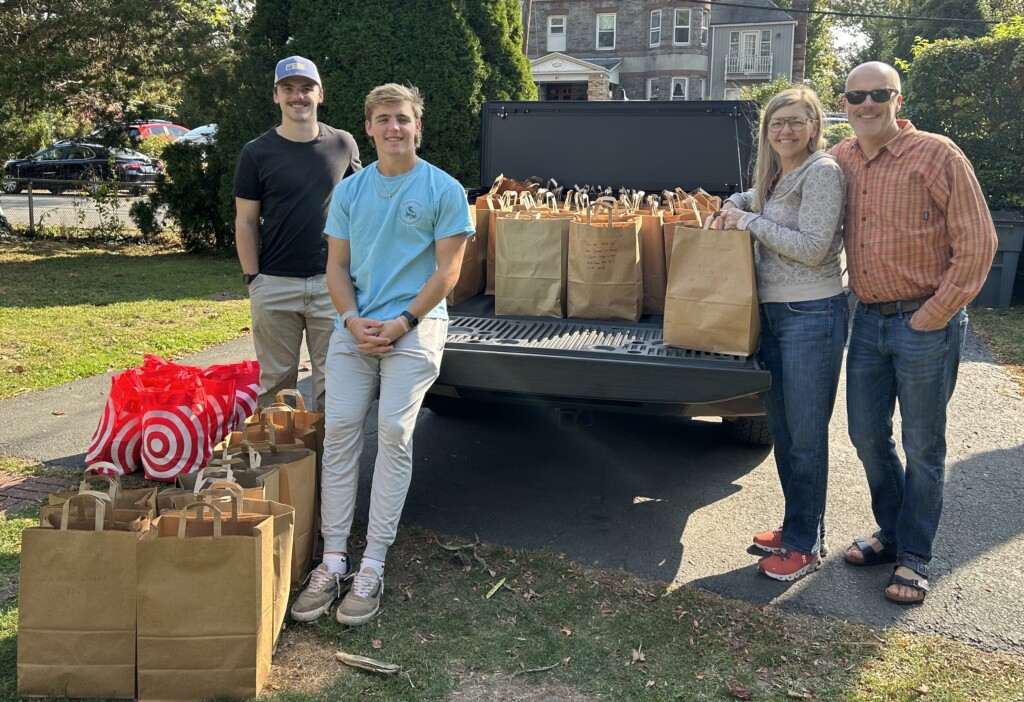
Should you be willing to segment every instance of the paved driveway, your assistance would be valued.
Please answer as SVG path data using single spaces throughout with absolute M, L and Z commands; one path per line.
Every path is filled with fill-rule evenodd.
M 457 420 L 422 412 L 416 435 L 416 468 L 403 520 L 459 536 L 520 547 L 548 547 L 586 565 L 624 570 L 640 577 L 692 584 L 727 596 L 878 627 L 892 626 L 1024 655 L 1024 607 L 1017 595 L 1024 587 L 1024 401 L 1012 381 L 972 337 L 950 412 L 946 505 L 933 560 L 933 591 L 924 606 L 908 609 L 886 602 L 881 594 L 889 572 L 885 566 L 852 569 L 831 555 L 821 571 L 794 584 L 777 583 L 755 574 L 757 556 L 747 549 L 751 533 L 780 522 L 783 504 L 770 451 L 729 445 L 715 423 L 603 415 L 590 427 L 561 427 L 544 411 L 496 411 L 488 416 Z M 8 422 L 0 438 L 0 453 L 78 466 L 109 389 L 109 378 L 102 376 L 0 403 Z M 830 543 L 835 554 L 853 537 L 869 533 L 873 527 L 863 473 L 846 436 L 845 409 L 840 401 L 832 425 L 832 464 L 827 518 Z M 245 338 L 187 359 L 198 366 L 253 357 L 251 338 Z M 376 435 L 373 419 L 368 420 L 360 514 L 364 514 Z M 309 380 L 299 383 L 308 396 Z

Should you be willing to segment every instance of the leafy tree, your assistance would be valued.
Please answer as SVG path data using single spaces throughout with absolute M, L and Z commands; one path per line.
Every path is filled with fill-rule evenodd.
M 813 85 L 823 101 L 832 102 L 841 92 L 845 77 L 842 64 L 833 45 L 832 30 L 836 25 L 835 16 L 815 13 L 833 10 L 833 0 L 808 0 L 807 35 L 805 50 L 805 78 Z M 777 5 L 785 9 L 792 9 L 792 0 L 776 0 Z
M 960 20 L 990 20 L 1020 14 L 1022 0 L 835 0 L 837 10 L 853 13 L 890 15 L 897 18 L 862 17 L 845 20 L 844 25 L 863 33 L 867 40 L 865 46 L 851 57 L 851 64 L 871 60 L 881 60 L 904 68 L 911 61 L 914 43 L 918 37 L 930 40 L 949 38 L 982 36 L 989 32 L 991 26 L 982 22 L 961 22 L 899 19 L 905 17 L 954 18 Z
M 947 135 L 954 140 L 972 162 L 991 208 L 1024 211 L 1024 186 L 1019 176 L 1024 170 L 1024 123 L 1021 119 L 1024 108 L 1024 20 L 1018 17 L 1015 21 L 997 26 L 990 36 L 974 39 L 950 39 L 918 43 L 913 61 L 904 81 L 905 111 L 918 128 Z
M 532 99 L 537 97 L 527 62 L 519 50 L 522 28 L 516 0 L 382 0 L 371 4 L 349 0 L 256 0 L 249 23 L 239 40 L 236 62 L 224 69 L 230 98 L 214 119 L 219 124 L 217 144 L 206 151 L 207 176 L 220 184 L 215 193 L 206 190 L 206 197 L 217 198 L 219 215 L 224 223 L 234 222 L 232 183 L 236 159 L 244 144 L 280 122 L 279 108 L 272 102 L 273 70 L 278 59 L 296 54 L 305 56 L 317 63 L 326 98 L 318 113 L 321 121 L 351 132 L 359 143 L 364 164 L 376 160 L 371 141 L 365 136 L 363 106 L 365 95 L 378 84 L 393 82 L 417 85 L 425 97 L 423 156 L 467 184 L 475 184 L 479 176 L 479 112 L 485 99 Z M 230 227 L 223 228 L 226 238 L 218 247 L 230 245 Z M 167 163 L 170 180 L 178 180 L 172 163 Z
M 137 117 L 173 117 L 186 85 L 218 63 L 227 47 L 232 23 L 244 8 L 215 0 L 2 0 L 0 6 L 0 92 L 0 125 L 26 115 L 69 115 L 79 126 L 79 132 L 94 124 Z M 0 153 L 9 152 L 14 144 L 0 140 Z

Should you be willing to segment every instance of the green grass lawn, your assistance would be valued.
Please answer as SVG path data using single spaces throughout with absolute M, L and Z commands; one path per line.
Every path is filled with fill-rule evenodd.
M 167 246 L 73 243 L 39 239 L 24 239 L 0 243 L 0 400 L 28 391 L 43 389 L 107 371 L 140 365 L 143 353 L 154 353 L 171 358 L 207 348 L 246 333 L 250 324 L 249 309 L 237 262 L 232 258 L 190 255 Z

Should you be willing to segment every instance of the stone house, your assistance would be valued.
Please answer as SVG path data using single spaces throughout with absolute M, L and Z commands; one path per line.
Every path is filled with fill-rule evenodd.
M 524 0 L 524 47 L 541 100 L 667 100 L 738 99 L 741 87 L 771 80 L 781 73 L 789 80 L 802 81 L 806 14 L 782 11 L 770 0 L 746 0 L 734 5 L 725 0 L 710 2 L 668 2 L 661 0 Z M 794 0 L 795 9 L 806 9 L 806 0 Z

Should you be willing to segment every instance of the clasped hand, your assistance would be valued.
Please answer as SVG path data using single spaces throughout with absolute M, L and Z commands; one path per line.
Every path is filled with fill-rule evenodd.
M 406 331 L 400 320 L 394 319 L 383 321 L 361 318 L 354 318 L 348 325 L 349 330 L 358 342 L 355 348 L 362 353 L 371 355 L 386 353 L 394 349 L 394 344 Z

